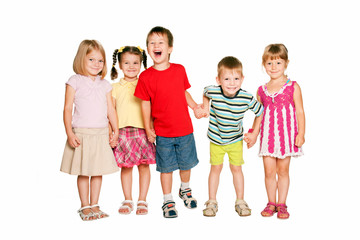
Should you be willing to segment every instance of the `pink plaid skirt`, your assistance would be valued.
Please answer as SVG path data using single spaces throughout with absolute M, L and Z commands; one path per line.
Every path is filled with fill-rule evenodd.
M 119 129 L 119 137 L 117 146 L 113 150 L 114 154 L 118 167 L 130 167 L 137 166 L 141 164 L 156 164 L 155 157 L 155 145 L 149 142 L 147 138 L 145 130 L 140 128 L 130 127 L 126 127 Z

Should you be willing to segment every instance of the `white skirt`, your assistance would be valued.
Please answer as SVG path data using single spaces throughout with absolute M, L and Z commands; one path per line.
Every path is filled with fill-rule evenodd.
M 67 141 L 66 143 L 61 166 L 60 171 L 73 175 L 94 176 L 98 176 L 113 173 L 119 170 L 116 163 L 113 152 L 109 144 L 109 132 L 108 128 L 74 128 L 73 131 L 80 141 L 80 145 L 75 148 L 71 147 Z

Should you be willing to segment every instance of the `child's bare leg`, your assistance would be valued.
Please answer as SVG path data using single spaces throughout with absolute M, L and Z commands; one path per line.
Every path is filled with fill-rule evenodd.
M 126 167 L 122 167 L 121 170 L 121 181 L 123 192 L 126 201 L 127 200 L 132 200 L 132 172 L 133 168 L 132 167 L 128 168 Z M 129 210 L 126 208 L 120 208 L 119 211 L 121 213 L 127 213 Z M 126 205 L 132 208 L 132 205 L 129 203 L 124 203 L 124 205 Z
M 289 173 L 289 169 L 290 161 L 291 157 L 287 157 L 284 159 L 277 159 L 277 165 L 278 185 L 278 203 L 282 203 L 285 204 L 286 202 L 289 186 L 290 182 Z
M 89 177 L 87 176 L 81 176 L 79 175 L 77 179 L 78 190 L 81 203 L 81 207 L 88 206 L 90 206 L 89 199 Z M 89 214 L 91 211 L 91 209 L 89 208 L 81 211 L 85 214 Z M 93 218 L 94 217 L 90 217 L 89 220 L 92 220 Z
M 89 177 L 87 176 L 83 176 L 79 175 L 77 179 L 77 183 L 78 187 L 79 195 L 81 203 L 81 207 L 88 206 L 89 206 Z
M 237 166 L 230 164 L 230 169 L 232 173 L 233 177 L 233 182 L 236 194 L 237 199 L 239 199 L 243 200 L 244 198 L 244 178 L 241 166 Z
M 92 176 L 90 180 L 90 205 L 93 205 L 98 204 L 99 197 L 102 183 L 102 176 Z M 100 211 L 99 207 L 93 207 L 95 208 L 91 208 L 91 209 L 94 213 L 98 213 Z M 102 217 L 104 216 L 99 216 Z
M 151 175 L 150 174 L 150 170 L 149 165 L 145 164 L 142 164 L 138 166 L 139 176 L 139 196 L 138 201 L 145 201 L 146 203 L 146 199 L 149 187 Z M 139 209 L 138 211 L 137 209 L 137 214 L 139 214 L 147 212 L 147 210 L 145 209 Z M 141 203 L 137 204 L 140 206 L 145 206 L 145 204 Z
M 211 170 L 210 170 L 208 182 L 209 186 L 209 200 L 216 200 L 217 190 L 218 190 L 220 173 L 221 173 L 223 166 L 223 164 L 219 164 L 221 165 L 211 165 Z
M 162 189 L 164 195 L 169 194 L 171 194 L 172 188 L 172 180 L 173 172 L 169 172 L 171 173 L 161 173 L 160 176 L 161 181 Z
M 276 193 L 277 189 L 276 172 L 276 158 L 267 156 L 264 156 L 263 158 L 265 177 L 265 185 L 269 202 L 272 202 L 276 204 Z M 270 206 L 271 211 L 272 210 L 276 210 L 274 206 Z
M 181 182 L 182 182 L 186 183 L 190 181 L 191 171 L 192 170 L 181 170 L 179 171 Z

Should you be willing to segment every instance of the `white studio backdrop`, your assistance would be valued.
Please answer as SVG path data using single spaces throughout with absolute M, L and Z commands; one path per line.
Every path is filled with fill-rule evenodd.
M 359 86 L 359 44 L 358 26 L 360 19 L 356 1 L 198 1 L 39 1 L 20 1 L 1 3 L 1 43 L 3 47 L 0 60 L 2 73 L 1 102 L 1 161 L 0 165 L 2 221 L 1 227 L 9 239 L 32 237 L 58 239 L 95 238 L 118 239 L 169 238 L 173 239 L 198 238 L 216 239 L 226 235 L 232 238 L 248 238 L 290 239 L 340 237 L 356 240 L 357 207 L 359 200 L 359 158 L 356 154 L 360 131 L 356 120 Z M 254 94 L 259 86 L 267 82 L 268 78 L 261 65 L 261 57 L 265 46 L 271 43 L 283 43 L 288 47 L 290 62 L 287 73 L 291 79 L 298 82 L 302 89 L 306 117 L 305 156 L 291 160 L 290 169 L 291 182 L 287 203 L 291 215 L 288 221 L 260 217 L 260 212 L 267 204 L 262 159 L 257 157 L 258 143 L 251 149 L 244 149 L 245 198 L 253 211 L 250 217 L 240 218 L 234 210 L 235 195 L 230 170 L 225 160 L 218 193 L 219 211 L 215 218 L 202 217 L 203 205 L 208 198 L 207 181 L 210 168 L 209 159 L 209 141 L 206 136 L 208 119 L 196 120 L 191 112 L 198 155 L 200 162 L 192 171 L 191 186 L 199 207 L 194 210 L 185 209 L 177 194 L 180 183 L 178 172 L 174 173 L 173 192 L 179 213 L 178 219 L 163 219 L 161 210 L 162 198 L 159 173 L 151 166 L 152 179 L 148 196 L 149 212 L 148 216 L 118 215 L 117 210 L 123 200 L 119 173 L 104 176 L 100 201 L 103 210 L 111 215 L 108 219 L 90 222 L 82 222 L 75 211 L 80 207 L 75 178 L 59 171 L 66 136 L 62 119 L 65 89 L 65 83 L 73 73 L 72 65 L 79 43 L 85 39 L 97 39 L 106 49 L 107 65 L 110 70 L 113 50 L 126 45 L 139 46 L 146 50 L 146 35 L 151 28 L 158 25 L 170 29 L 174 36 L 174 48 L 170 61 L 185 66 L 191 86 L 189 91 L 196 102 L 201 103 L 203 87 L 215 83 L 217 64 L 223 57 L 233 55 L 243 62 L 245 79 L 242 88 Z M 137 168 L 133 168 L 133 198 L 137 201 L 138 187 Z M 245 130 L 251 127 L 254 116 L 250 111 L 245 117 Z M 149 56 L 148 67 L 153 64 Z

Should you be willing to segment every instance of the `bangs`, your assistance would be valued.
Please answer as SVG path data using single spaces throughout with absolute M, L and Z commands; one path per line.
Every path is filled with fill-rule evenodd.
M 269 45 L 265 48 L 264 53 L 262 59 L 263 66 L 268 59 L 272 60 L 281 59 L 285 60 L 287 63 L 288 59 L 288 52 L 286 48 L 283 44 L 273 44 Z

